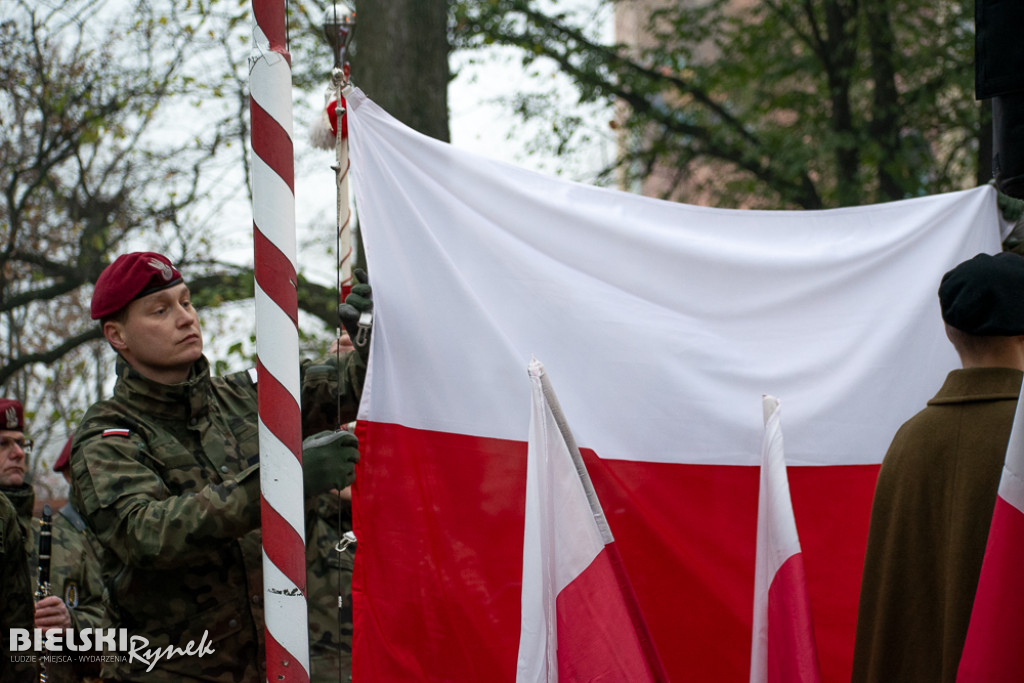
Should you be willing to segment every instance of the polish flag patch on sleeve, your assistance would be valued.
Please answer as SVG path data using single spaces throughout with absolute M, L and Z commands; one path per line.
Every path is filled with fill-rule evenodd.
M 122 428 L 111 428 L 109 429 L 105 429 L 102 434 L 103 438 L 114 436 L 129 437 L 131 433 L 130 429 Z

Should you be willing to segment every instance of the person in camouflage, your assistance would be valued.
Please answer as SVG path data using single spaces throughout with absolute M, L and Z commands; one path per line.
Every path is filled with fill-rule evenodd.
M 94 630 L 111 628 L 114 621 L 105 599 L 102 578 L 102 546 L 70 501 L 52 515 L 52 540 L 50 582 L 52 593 L 63 600 L 71 617 L 71 628 L 78 632 L 88 628 Z M 87 682 L 100 675 L 100 661 L 94 657 L 83 657 L 74 652 L 68 652 L 72 661 L 66 666 L 54 666 L 47 669 L 47 683 Z M 69 438 L 52 468 L 70 482 L 69 459 L 73 438 Z
M 10 628 L 32 629 L 33 624 L 33 592 L 24 551 L 24 540 L 14 507 L 4 495 L 0 495 L 0 681 L 31 681 L 36 674 L 33 653 L 13 653 L 9 640 Z M 0 430 L 0 469 L 7 450 L 14 447 L 13 439 L 5 434 L 5 430 Z
M 34 488 L 25 479 L 27 456 L 31 449 L 31 442 L 24 438 L 24 413 L 21 403 L 15 399 L 3 398 L 0 402 L 0 436 L 4 441 L 0 458 L 0 493 L 15 509 L 23 543 L 23 552 L 33 595 L 38 584 L 39 551 L 39 519 L 33 517 L 35 502 Z M 60 597 L 52 594 L 35 602 L 33 626 L 43 630 L 76 628 L 75 614 Z M 61 683 L 78 680 L 69 666 L 58 663 L 47 667 L 47 683 Z M 83 604 L 83 611 L 92 614 L 103 614 L 102 592 Z M 55 546 L 69 541 L 66 535 L 54 529 L 52 539 Z M 45 653 L 32 652 L 27 654 L 41 655 Z M 55 567 L 51 558 L 51 571 Z
M 33 489 L 26 479 L 28 455 L 32 448 L 32 441 L 26 439 L 24 432 L 25 427 L 23 407 L 19 400 L 8 398 L 0 398 L 0 456 L 0 493 L 7 498 L 16 510 L 24 541 L 26 552 L 31 555 L 33 536 L 32 532 L 33 526 L 32 515 L 35 498 Z
M 71 453 L 72 501 L 105 547 L 103 576 L 120 627 L 149 641 L 146 649 L 103 670 L 104 676 L 124 681 L 265 681 L 257 396 L 254 374 L 245 372 L 214 378 L 204 354 L 199 322 L 182 276 L 165 256 L 147 251 L 122 255 L 99 276 L 92 300 L 92 317 L 101 321 L 105 338 L 118 354 L 114 396 L 91 406 L 79 427 Z M 329 373 L 313 367 L 303 373 L 303 413 L 320 417 L 330 411 L 333 425 L 354 418 L 365 372 L 365 359 L 356 352 L 337 359 Z M 303 470 L 307 498 L 351 483 L 358 455 L 356 438 L 346 432 L 322 432 L 304 441 Z M 171 648 L 185 648 L 192 644 L 192 653 L 163 656 Z

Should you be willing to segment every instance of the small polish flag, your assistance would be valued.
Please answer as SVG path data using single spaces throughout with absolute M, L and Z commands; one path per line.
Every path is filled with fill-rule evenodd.
M 557 681 L 668 681 L 665 673 L 582 458 L 542 366 L 535 358 L 529 365 L 533 396 L 527 459 L 526 515 L 524 535 L 521 633 L 516 676 L 517 683 L 553 683 Z
M 763 399 L 764 429 L 758 512 L 757 544 L 750 683 L 780 683 L 817 682 L 821 679 L 805 570 L 790 494 L 784 455 L 780 416 L 781 410 L 778 398 L 766 395 Z

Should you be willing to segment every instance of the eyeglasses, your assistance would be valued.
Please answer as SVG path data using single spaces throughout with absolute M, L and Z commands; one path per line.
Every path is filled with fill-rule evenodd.
M 33 440 L 22 438 L 15 439 L 10 437 L 0 437 L 0 452 L 6 452 L 12 450 L 16 444 L 21 450 L 27 454 L 32 450 L 33 444 Z

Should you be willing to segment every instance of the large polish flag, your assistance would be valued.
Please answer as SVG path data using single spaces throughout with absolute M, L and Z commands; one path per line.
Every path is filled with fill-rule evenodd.
M 552 683 L 556 681 L 667 681 L 666 676 L 601 507 L 579 451 L 542 364 L 534 358 L 527 369 L 532 383 L 525 498 L 526 504 L 523 555 L 522 615 L 516 683 Z
M 969 256 L 1000 250 L 1000 221 L 993 187 L 872 206 L 814 212 L 718 210 L 666 202 L 552 178 L 461 151 L 405 128 L 355 89 L 348 101 L 353 182 L 376 308 L 369 370 L 359 413 L 365 428 L 353 514 L 360 543 L 354 579 L 354 674 L 360 681 L 514 681 L 519 643 L 529 406 L 521 400 L 529 381 L 523 369 L 534 355 L 558 381 L 559 395 L 660 654 L 671 679 L 743 683 L 749 678 L 762 394 L 786 397 L 790 487 L 802 545 L 823 681 L 849 680 L 861 570 L 876 471 L 896 428 L 924 405 L 958 361 L 944 335 L 935 292 L 942 273 Z
M 1019 400 L 1009 441 L 978 586 L 957 677 L 958 683 L 1016 683 L 1024 679 L 1024 541 L 1024 401 Z
M 766 395 L 763 400 L 765 426 L 763 439 L 759 494 L 756 549 L 753 630 L 752 639 L 750 683 L 818 683 L 821 679 L 805 569 L 788 484 L 781 426 L 781 406 L 778 398 Z

